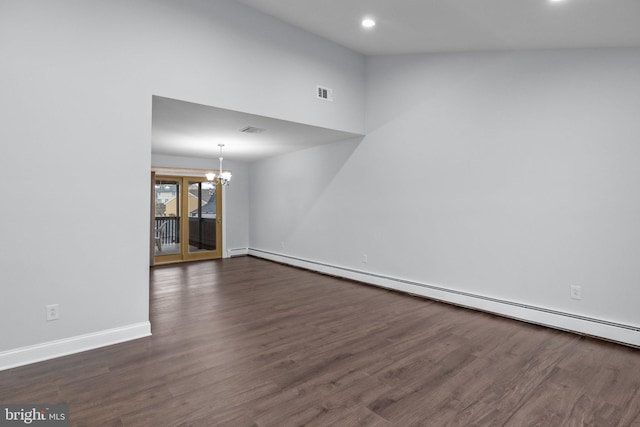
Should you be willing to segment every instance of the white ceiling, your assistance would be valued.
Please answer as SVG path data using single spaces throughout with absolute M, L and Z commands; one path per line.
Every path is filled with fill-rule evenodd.
M 154 95 L 152 115 L 152 153 L 158 154 L 193 157 L 216 158 L 220 155 L 218 144 L 224 143 L 223 158 L 249 162 L 262 158 L 294 151 L 305 148 L 360 136 L 360 135 L 230 110 L 161 97 Z M 262 128 L 264 132 L 256 134 L 239 132 L 247 126 Z
M 611 47 L 640 47 L 640 0 L 567 0 L 560 2 L 545 0 L 236 0 L 282 20 L 366 55 L 458 51 Z M 361 29 L 360 22 L 367 15 L 377 20 L 376 28 L 369 30 Z

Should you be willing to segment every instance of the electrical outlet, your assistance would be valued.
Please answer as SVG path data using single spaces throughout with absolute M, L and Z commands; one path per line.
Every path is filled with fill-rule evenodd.
M 570 288 L 570 295 L 571 299 L 577 300 L 581 300 L 582 298 L 582 293 L 581 286 L 577 285 L 571 285 Z
M 49 321 L 58 320 L 60 315 L 59 310 L 59 305 L 57 304 L 53 304 L 51 305 L 47 305 L 46 308 L 46 320 Z
M 364 263 L 368 263 L 368 258 L 367 254 L 363 254 L 362 258 L 362 262 Z

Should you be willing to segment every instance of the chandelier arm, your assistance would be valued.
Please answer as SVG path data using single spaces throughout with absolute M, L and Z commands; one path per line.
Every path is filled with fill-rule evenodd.
M 222 150 L 224 146 L 224 144 L 218 144 L 220 152 L 219 159 L 219 173 L 215 177 L 221 185 L 228 185 L 231 178 L 231 173 L 223 171 L 223 161 Z

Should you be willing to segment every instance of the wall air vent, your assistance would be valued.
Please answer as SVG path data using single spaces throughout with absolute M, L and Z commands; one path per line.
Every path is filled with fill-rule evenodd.
M 320 99 L 328 101 L 333 101 L 333 90 L 329 88 L 321 86 L 317 86 L 316 92 L 318 100 L 319 99 Z
M 266 129 L 259 128 L 251 126 L 247 126 L 241 129 L 240 128 L 240 132 L 258 134 L 266 131 Z

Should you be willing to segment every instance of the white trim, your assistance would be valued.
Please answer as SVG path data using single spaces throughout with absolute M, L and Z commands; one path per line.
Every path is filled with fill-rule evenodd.
M 250 249 L 246 248 L 234 248 L 232 249 L 228 249 L 226 252 L 226 256 L 227 258 L 239 256 L 243 256 L 248 255 Z
M 149 321 L 140 323 L 73 337 L 15 349 L 2 352 L 0 352 L 0 371 L 72 354 L 94 349 L 136 339 L 149 336 L 151 335 L 151 326 Z
M 313 261 L 253 248 L 249 248 L 249 255 L 360 282 L 446 302 L 465 307 L 493 313 L 523 321 L 549 327 L 602 338 L 633 346 L 640 347 L 640 327 L 550 309 L 458 291 L 440 286 L 425 283 L 421 283 Z
M 226 212 L 227 214 L 226 203 L 226 192 L 225 185 L 221 185 L 222 209 L 222 224 L 221 253 L 223 258 L 228 258 L 229 256 L 226 250 L 225 250 L 227 245 L 226 241 L 227 231 L 227 219 Z

